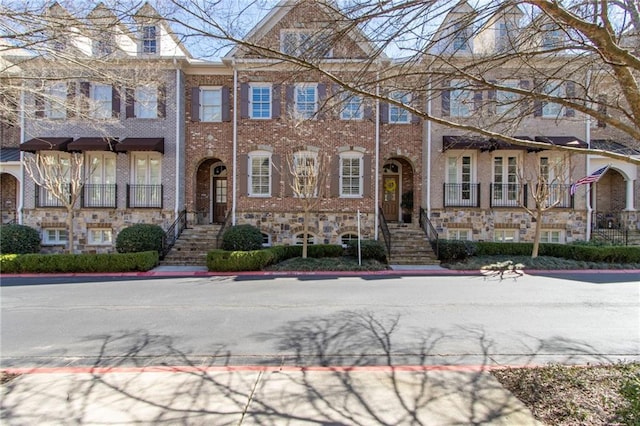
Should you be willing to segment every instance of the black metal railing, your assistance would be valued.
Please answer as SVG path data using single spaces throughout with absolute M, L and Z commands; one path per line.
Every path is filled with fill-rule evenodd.
M 222 240 L 222 236 L 227 227 L 231 224 L 231 215 L 232 211 L 230 210 L 229 210 L 222 225 L 219 230 L 216 237 L 217 248 L 221 248 L 220 247 Z
M 622 216 L 619 212 L 592 212 L 592 236 L 596 235 L 600 238 L 614 245 L 628 245 L 629 233 L 627 228 L 623 225 Z
M 553 205 L 558 208 L 574 208 L 574 198 L 570 192 L 571 185 L 567 184 L 552 184 L 550 185 L 546 185 L 546 196 L 547 198 L 545 207 L 551 206 Z M 538 185 L 537 189 L 541 189 Z
M 163 238 L 161 251 L 160 257 L 162 260 L 171 249 L 181 234 L 183 230 L 187 227 L 187 218 L 186 209 L 181 211 L 176 219 L 173 223 L 167 230 Z
M 450 183 L 443 183 L 444 197 L 444 207 L 480 207 L 480 183 L 462 183 L 458 184 Z
M 35 185 L 35 203 L 36 207 L 65 207 L 64 203 L 50 191 L 46 188 L 41 186 Z M 70 198 L 71 190 L 71 184 L 68 184 L 67 192 Z
M 382 233 L 386 249 L 387 249 L 387 255 L 390 259 L 391 255 L 391 237 L 387 222 L 384 216 L 382 207 L 379 207 L 379 213 L 378 211 L 379 219 L 379 227 Z
M 85 184 L 81 196 L 81 204 L 83 208 L 117 208 L 117 184 Z
M 163 185 L 149 185 L 127 184 L 127 208 L 163 208 Z
M 427 212 L 424 208 L 420 208 L 420 216 L 419 223 L 420 221 L 420 226 L 427 236 L 433 249 L 437 258 L 439 255 L 439 237 L 437 232 L 435 228 L 431 222 L 428 216 Z
M 515 183 L 502 184 L 490 183 L 490 203 L 491 207 L 516 207 L 527 206 L 527 184 L 513 184 Z

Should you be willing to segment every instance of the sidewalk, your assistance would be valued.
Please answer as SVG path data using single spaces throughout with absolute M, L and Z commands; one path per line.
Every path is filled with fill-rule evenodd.
M 95 424 L 280 425 L 371 425 L 394 424 L 451 425 L 472 424 L 509 425 L 540 425 L 523 404 L 501 386 L 489 372 L 479 367 L 390 368 L 386 367 L 333 368 L 223 367 L 171 369 L 161 368 L 108 370 L 104 371 L 62 369 L 27 373 L 2 386 L 2 423 L 8 425 L 35 424 Z

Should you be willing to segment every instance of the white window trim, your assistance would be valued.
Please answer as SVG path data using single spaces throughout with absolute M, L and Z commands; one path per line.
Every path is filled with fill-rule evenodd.
M 263 240 L 262 247 L 271 247 L 272 245 L 272 238 L 271 234 L 264 232 L 262 232 Z M 264 240 L 266 236 L 266 243 Z
M 141 28 L 141 32 L 140 51 L 142 55 L 149 55 L 151 56 L 160 54 L 160 34 L 161 30 L 158 25 L 143 25 Z M 145 37 L 145 29 L 150 27 L 154 28 L 155 35 L 154 39 L 155 43 L 153 52 L 145 52 L 145 41 L 150 40 L 151 42 L 151 38 Z
M 353 94 L 346 94 L 346 92 L 343 96 L 342 109 L 340 113 L 340 119 L 344 121 L 360 121 L 364 119 L 364 100 L 361 95 Z M 359 105 L 355 116 L 351 116 L 351 109 L 347 109 L 346 106 L 351 104 L 351 100 L 352 101 L 356 99 L 360 100 L 359 101 Z M 348 116 L 345 114 L 349 112 Z
M 110 228 L 88 228 L 87 231 L 87 237 L 88 245 L 105 246 L 112 245 L 113 241 L 113 230 Z M 97 240 L 93 238 L 93 231 L 100 231 L 100 238 Z M 105 240 L 104 236 L 104 232 L 108 232 L 110 235 L 109 240 Z
M 354 238 L 349 238 L 348 242 L 349 241 L 356 241 L 358 240 L 358 236 L 356 233 L 352 232 L 348 232 L 341 234 L 339 237 L 339 243 L 343 246 L 341 247 L 346 248 L 348 247 L 348 245 L 344 240 L 345 237 L 349 236 L 356 237 Z
M 394 104 L 389 104 L 388 117 L 388 122 L 392 124 L 411 124 L 411 113 L 407 110 L 402 107 L 398 106 Z M 390 93 L 390 98 L 408 105 L 412 102 L 412 94 L 399 91 L 395 91 Z M 392 111 L 398 109 L 398 115 L 401 115 L 402 111 L 406 113 L 406 119 L 401 121 L 392 119 Z M 406 97 L 406 99 L 402 99 Z
M 450 154 L 447 155 L 445 172 L 445 183 L 457 184 L 462 183 L 468 183 L 466 182 L 462 182 L 462 157 L 470 157 L 470 165 L 471 169 L 470 184 L 477 183 L 477 157 L 475 152 L 469 151 L 461 151 L 449 150 Z M 449 158 L 456 158 L 456 182 L 450 182 L 449 169 Z
M 222 122 L 222 86 L 199 86 L 199 113 L 200 121 L 209 123 L 214 122 Z M 220 103 L 219 105 L 211 104 L 204 104 L 204 92 L 210 92 L 219 92 Z M 216 107 L 216 106 L 220 109 L 219 118 L 210 120 L 206 118 L 204 111 L 206 107 Z
M 271 83 L 249 83 L 249 94 L 248 105 L 250 118 L 256 120 L 268 120 L 272 118 L 272 104 L 273 100 L 272 85 Z M 267 102 L 269 110 L 267 117 L 260 117 L 254 116 L 253 103 L 253 89 L 255 88 L 268 89 L 269 96 L 269 100 Z
M 248 154 L 248 177 L 247 181 L 248 189 L 248 196 L 253 197 L 264 198 L 271 197 L 272 177 L 272 169 L 271 165 L 272 157 L 272 153 L 267 151 L 253 151 Z M 268 172 L 269 182 L 267 187 L 269 192 L 265 193 L 254 193 L 252 181 L 253 173 L 252 163 L 253 159 L 258 157 L 261 158 L 267 158 L 269 162 L 269 168 Z
M 542 243 L 559 244 L 564 244 L 565 242 L 565 232 L 564 230 L 556 229 L 542 229 L 541 232 L 540 242 Z M 559 241 L 555 242 L 550 241 L 550 238 L 553 233 L 557 232 L 558 234 L 558 240 Z
M 162 185 L 162 156 L 160 153 L 139 151 L 131 153 L 131 157 L 130 174 L 131 176 L 130 183 L 134 185 L 139 184 L 135 181 L 137 181 L 137 166 L 136 168 L 137 159 L 143 158 L 146 162 L 145 183 L 140 183 L 139 185 Z M 159 164 L 159 174 L 157 182 L 151 182 L 150 166 L 151 162 L 149 161 L 153 159 L 158 160 Z
M 318 164 L 318 152 L 313 150 L 302 150 L 294 153 L 294 171 L 297 167 L 297 162 L 301 159 L 312 158 L 314 163 L 314 169 L 317 174 L 322 173 L 318 169 L 319 165 Z M 318 183 L 316 177 L 316 185 L 314 189 L 314 193 L 312 197 L 318 197 Z M 302 195 L 294 193 L 294 197 L 299 198 L 306 198 L 306 194 Z M 296 172 L 297 175 L 297 169 Z
M 364 154 L 357 152 L 349 152 L 340 154 L 339 169 L 339 190 L 340 198 L 363 198 L 363 189 L 364 175 L 363 164 Z M 345 194 L 343 187 L 343 159 L 355 159 L 359 160 L 359 173 L 358 194 Z
M 156 119 L 158 118 L 158 105 L 159 101 L 158 96 L 158 87 L 154 84 L 150 84 L 152 85 L 138 86 L 135 88 L 134 101 L 134 114 L 136 118 L 145 120 Z M 149 90 L 149 94 L 151 95 L 151 102 L 147 105 L 145 104 L 146 100 L 142 102 L 139 90 Z M 143 117 L 141 113 L 143 111 L 149 111 L 149 116 L 145 116 Z
M 318 83 L 299 83 L 294 86 L 294 117 L 302 119 L 315 119 L 317 115 L 319 105 L 318 94 Z M 307 112 L 306 111 L 302 112 L 298 109 L 299 105 L 298 98 L 298 90 L 303 90 L 313 88 L 314 90 L 314 108 L 312 113 L 310 116 L 306 116 Z
M 504 90 L 496 90 L 495 96 L 496 108 L 496 115 L 500 116 L 511 117 L 519 113 L 518 108 L 518 103 L 520 99 L 520 95 Z M 515 89 L 519 88 L 519 81 L 515 80 L 505 80 L 500 83 L 503 86 Z
M 546 99 L 542 104 L 541 118 L 550 119 L 556 119 L 564 117 L 566 108 L 563 105 Z M 564 83 L 555 81 L 550 81 L 543 87 L 544 94 L 558 98 L 562 98 L 566 96 L 566 87 Z
M 67 92 L 68 88 L 66 83 L 62 82 L 54 83 L 48 86 L 46 91 L 45 106 L 44 105 L 45 113 L 45 117 L 52 120 L 62 120 L 67 118 Z
M 307 237 L 308 245 L 315 245 L 319 244 L 319 239 L 314 233 L 308 232 L 307 233 Z M 304 232 L 300 232 L 296 233 L 293 237 L 294 241 L 294 245 L 302 246 L 303 242 Z
M 471 117 L 473 114 L 474 92 L 468 88 L 468 82 L 464 80 L 452 80 L 450 86 L 449 109 L 449 115 L 452 117 L 458 117 L 462 118 Z M 466 108 L 466 113 L 462 114 L 461 111 L 462 107 Z M 458 91 L 459 95 L 455 95 Z
M 447 234 L 447 238 L 449 239 L 465 241 L 473 241 L 473 230 L 469 228 L 454 228 L 452 229 L 448 229 Z M 463 239 L 460 236 L 461 232 L 466 232 L 467 234 L 467 238 Z M 452 238 L 452 234 L 453 236 L 455 238 Z
M 493 241 L 496 242 L 518 242 L 519 240 L 519 233 L 518 229 L 514 229 L 508 228 L 509 229 L 504 229 L 500 228 L 502 229 L 494 229 L 494 233 L 493 231 L 494 236 Z M 508 233 L 513 233 L 513 237 L 514 237 L 512 241 L 505 241 L 505 234 Z
M 50 228 L 43 228 L 42 231 L 43 232 L 42 237 L 42 245 L 66 245 L 68 242 L 68 233 L 67 229 L 63 228 L 55 227 Z M 55 238 L 50 240 L 49 236 L 49 231 L 55 231 Z M 62 234 L 66 234 L 66 238 L 62 239 L 61 236 Z
M 113 88 L 110 84 L 96 83 L 91 82 L 90 87 L 91 115 L 97 119 L 112 119 L 112 106 Z M 109 91 L 109 96 L 105 99 L 97 100 L 96 89 L 99 87 L 106 87 Z

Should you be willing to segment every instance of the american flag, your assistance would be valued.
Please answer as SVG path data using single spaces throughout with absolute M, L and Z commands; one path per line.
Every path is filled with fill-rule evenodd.
M 573 196 L 577 190 L 577 186 L 597 182 L 606 172 L 609 169 L 610 165 L 606 165 L 608 166 L 603 167 L 580 179 L 571 185 L 570 192 L 571 196 Z

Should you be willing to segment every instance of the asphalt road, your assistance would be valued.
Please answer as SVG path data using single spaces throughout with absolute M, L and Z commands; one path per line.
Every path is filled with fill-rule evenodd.
M 593 274 L 571 276 L 550 274 L 501 280 L 476 276 L 252 277 L 194 277 L 155 279 L 93 278 L 1 278 L 1 367 L 61 366 L 230 365 L 470 365 L 611 362 L 622 360 L 640 360 L 640 274 Z

